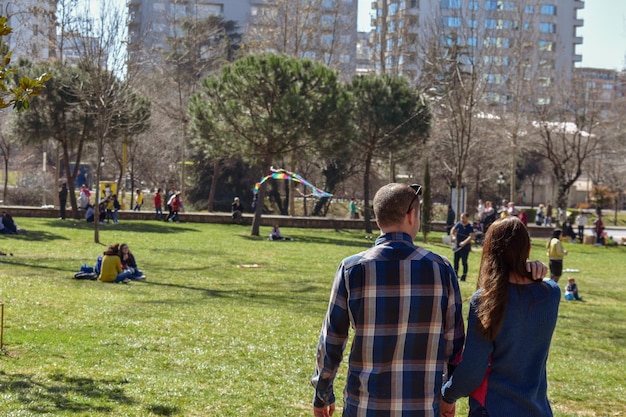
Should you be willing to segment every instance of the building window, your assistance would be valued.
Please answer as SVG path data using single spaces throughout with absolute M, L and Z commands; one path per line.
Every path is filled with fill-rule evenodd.
M 410 8 L 419 8 L 419 4 L 418 0 L 410 0 L 409 5 Z
M 541 32 L 544 33 L 555 33 L 556 31 L 556 29 L 555 24 L 551 23 L 540 23 L 539 27 Z
M 538 80 L 538 84 L 543 87 L 549 87 L 551 84 L 551 78 L 549 77 L 539 77 Z
M 325 14 L 326 15 L 322 15 L 321 20 L 321 24 L 322 28 L 326 29 L 330 29 L 333 27 L 334 23 L 334 16 Z
M 322 2 L 322 6 L 325 8 L 331 8 L 335 7 L 335 0 L 323 0 Z
M 461 18 L 457 17 L 445 17 L 444 16 L 443 21 L 444 26 L 449 27 L 460 27 L 461 25 Z
M 462 1 L 460 0 L 442 0 L 441 3 L 441 9 L 460 9 Z
M 501 84 L 503 83 L 503 79 L 504 77 L 500 74 L 485 74 L 484 78 L 487 83 L 490 84 Z
M 496 20 L 494 19 L 485 19 L 484 23 L 485 27 L 485 29 L 495 29 L 496 27 Z
M 472 19 L 468 20 L 468 27 L 473 28 L 477 28 L 478 26 L 478 21 L 475 19 Z
M 479 10 L 479 5 L 477 1 L 470 1 L 468 6 L 470 11 L 475 11 Z
M 550 97 L 541 97 L 537 99 L 537 104 L 540 105 L 548 105 L 552 102 L 551 101 Z
M 303 53 L 304 58 L 314 60 L 316 59 L 316 53 L 312 51 L 307 51 Z
M 486 1 L 485 4 L 485 10 L 497 10 L 498 4 L 498 2 L 496 1 Z
M 611 84 L 606 84 L 606 83 L 602 85 L 602 88 L 606 90 L 613 90 L 614 88 L 615 87 Z
M 541 14 L 544 15 L 556 15 L 556 6 L 554 5 L 542 5 L 541 8 Z
M 545 41 L 539 41 L 539 50 L 542 51 L 549 51 L 547 52 L 553 51 L 554 47 L 554 43 L 553 42 Z
M 528 14 L 534 14 L 534 6 L 532 5 L 530 5 L 525 7 L 525 13 Z
M 504 7 L 505 10 L 508 11 L 515 11 L 517 6 L 518 5 L 514 2 L 505 2 Z

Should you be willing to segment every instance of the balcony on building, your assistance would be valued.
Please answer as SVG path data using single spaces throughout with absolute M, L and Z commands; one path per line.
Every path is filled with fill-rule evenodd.
M 128 0 L 127 3 L 127 5 L 128 7 L 133 6 L 137 6 L 141 5 L 141 0 Z
M 377 10 L 378 6 L 378 2 L 376 1 L 372 1 L 371 6 L 371 10 Z
M 578 36 L 573 38 L 573 42 L 575 45 L 579 45 L 583 44 L 583 37 Z
M 406 15 L 411 16 L 418 16 L 419 14 L 419 9 L 417 8 L 406 8 L 404 12 Z
M 574 3 L 574 7 L 576 10 L 583 9 L 584 7 L 584 1 L 582 0 L 575 0 Z
M 577 63 L 578 62 L 582 62 L 582 55 L 578 54 L 575 54 L 573 57 L 573 62 Z

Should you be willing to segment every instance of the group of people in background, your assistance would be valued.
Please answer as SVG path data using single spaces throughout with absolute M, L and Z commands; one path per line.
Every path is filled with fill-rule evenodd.
M 162 190 L 160 187 L 154 195 L 154 206 L 155 210 L 154 217 L 155 220 L 161 220 L 171 222 L 179 222 L 179 213 L 184 210 L 183 202 L 179 191 L 170 190 L 167 194 L 164 199 L 162 194 Z M 169 214 L 164 215 L 163 210 L 163 204 L 164 200 Z
M 109 189 L 104 192 L 100 201 L 96 206 L 91 203 L 91 191 L 84 183 L 79 190 L 78 203 L 80 209 L 85 211 L 85 220 L 92 223 L 95 219 L 96 208 L 98 211 L 98 216 L 100 224 L 113 222 L 115 224 L 119 223 L 118 212 L 122 208 L 116 193 L 112 193 Z M 179 214 L 184 208 L 180 192 L 171 189 L 164 197 L 162 189 L 158 188 L 154 195 L 154 219 L 172 222 L 179 222 Z M 64 181 L 59 190 L 60 219 L 66 220 L 66 210 L 68 199 L 69 189 Z M 133 211 L 141 211 L 144 204 L 144 195 L 141 189 L 136 189 Z M 168 215 L 164 214 L 164 204 L 168 210 Z

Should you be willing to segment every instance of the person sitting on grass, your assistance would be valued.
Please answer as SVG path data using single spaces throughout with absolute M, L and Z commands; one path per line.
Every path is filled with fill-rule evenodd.
M 94 207 L 90 204 L 88 204 L 86 208 L 86 211 L 85 216 L 86 222 L 94 222 L 95 212 Z
M 574 278 L 573 277 L 569 277 L 567 286 L 566 286 L 564 298 L 569 301 L 573 300 L 582 301 L 582 297 L 578 294 L 578 290 L 577 285 Z
M 0 221 L 2 224 L 1 233 L 8 234 L 18 234 L 24 230 L 19 229 L 16 223 L 13 219 L 11 215 L 5 211 L 0 212 Z
M 137 280 L 145 280 L 145 275 L 137 268 L 137 264 L 134 255 L 131 253 L 127 244 L 124 243 L 119 246 L 119 254 L 121 261 L 123 270 L 131 272 L 130 279 Z
M 273 241 L 277 241 L 294 240 L 291 238 L 289 238 L 282 236 L 280 229 L 279 224 L 275 223 L 273 227 L 272 231 L 267 239 Z
M 103 254 L 102 262 L 98 279 L 104 282 L 126 283 L 130 282 L 131 272 L 123 270 L 121 260 L 119 256 L 119 244 L 114 244 L 109 246 L 107 250 Z

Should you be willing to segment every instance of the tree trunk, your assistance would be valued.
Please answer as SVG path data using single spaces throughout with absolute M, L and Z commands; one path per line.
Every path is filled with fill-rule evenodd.
M 97 148 L 97 157 L 96 161 L 97 165 L 96 174 L 96 185 L 94 207 L 94 243 L 98 244 L 100 243 L 99 238 L 100 211 L 99 207 L 100 193 L 99 185 L 101 177 L 101 167 L 102 149 L 102 145 L 98 143 Z
M 265 197 L 265 193 L 266 181 L 259 188 L 257 195 L 256 205 L 252 224 L 251 235 L 254 236 L 260 236 L 260 225 L 263 208 L 264 201 Z
M 216 159 L 213 164 L 213 176 L 210 187 L 209 191 L 208 204 L 208 212 L 213 212 L 214 201 L 217 187 L 217 181 L 219 177 L 220 167 L 220 163 L 219 159 Z
M 558 187 L 558 191 L 556 205 L 557 203 L 556 208 L 567 209 L 567 202 L 568 198 L 569 188 L 567 187 L 563 184 L 559 183 Z
M 3 200 L 3 204 L 8 204 L 7 199 L 8 178 L 8 177 L 9 155 L 4 155 L 4 181 Z
M 365 229 L 366 233 L 370 234 L 372 233 L 371 216 L 369 205 L 370 195 L 370 183 L 370 176 L 372 156 L 369 153 L 365 162 L 364 183 L 363 181 L 364 190 L 363 213 L 364 220 L 365 224 Z
M 72 217 L 77 220 L 81 219 L 80 218 L 76 197 L 75 188 L 76 177 L 78 172 L 79 166 L 76 166 L 73 174 L 72 174 L 70 165 L 69 160 L 69 152 L 67 148 L 67 144 L 63 141 L 62 145 L 65 170 L 66 181 L 71 191 L 68 193 L 69 195 L 72 212 Z
M 253 220 L 252 224 L 251 233 L 252 236 L 260 236 L 260 226 L 265 196 L 265 192 L 266 184 L 269 182 L 267 181 L 260 186 L 257 196 L 255 211 Z M 266 162 L 262 168 L 262 172 L 269 172 L 271 165 L 271 158 L 267 158 Z

